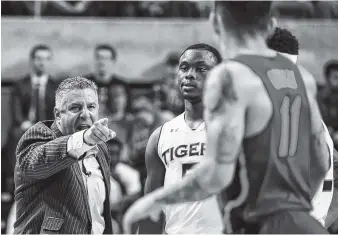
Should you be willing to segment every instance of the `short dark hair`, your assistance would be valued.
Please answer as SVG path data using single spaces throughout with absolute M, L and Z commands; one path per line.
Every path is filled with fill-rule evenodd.
M 277 27 L 272 35 L 269 36 L 266 41 L 269 48 L 278 52 L 290 54 L 294 55 L 298 55 L 299 53 L 299 43 L 297 39 L 291 32 L 286 29 L 284 29 Z
M 328 77 L 330 73 L 333 69 L 338 69 L 338 60 L 331 60 L 327 62 L 324 67 L 324 73 L 326 78 L 328 78 Z
M 111 52 L 112 56 L 112 60 L 116 60 L 117 58 L 117 54 L 116 49 L 112 46 L 108 44 L 98 44 L 95 48 L 95 53 L 100 50 L 109 50 Z
M 84 89 L 88 88 L 93 89 L 96 93 L 97 94 L 98 87 L 97 86 L 94 82 L 86 78 L 77 76 L 79 77 L 77 77 L 67 78 L 60 83 L 56 91 L 55 95 L 55 99 L 56 107 L 60 107 L 63 96 L 68 92 L 73 90 L 80 89 Z
M 189 50 L 195 49 L 200 50 L 205 50 L 211 52 L 214 56 L 216 60 L 217 64 L 221 63 L 222 59 L 221 55 L 217 49 L 207 44 L 203 43 L 197 43 L 199 44 L 194 44 L 186 48 L 183 52 L 180 57 L 181 58 L 184 53 Z
M 215 11 L 219 12 L 222 18 L 223 23 L 227 26 L 227 29 L 235 33 L 238 39 L 243 40 L 243 33 L 247 33 L 253 36 L 258 31 L 262 31 L 266 30 L 270 19 L 271 1 L 215 1 Z
M 48 45 L 44 44 L 40 44 L 36 45 L 31 49 L 30 54 L 30 59 L 34 59 L 36 52 L 40 50 L 47 50 L 51 52 L 52 52 L 51 48 Z

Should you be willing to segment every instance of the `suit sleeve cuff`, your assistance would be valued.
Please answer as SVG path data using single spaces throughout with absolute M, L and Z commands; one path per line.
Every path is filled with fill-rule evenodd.
M 88 144 L 84 143 L 83 138 L 84 132 L 87 130 L 82 130 L 84 131 L 77 132 L 70 136 L 67 143 L 67 153 L 71 156 L 77 159 L 78 159 L 86 152 L 91 149 L 95 147 L 95 144 L 94 146 L 86 145 Z

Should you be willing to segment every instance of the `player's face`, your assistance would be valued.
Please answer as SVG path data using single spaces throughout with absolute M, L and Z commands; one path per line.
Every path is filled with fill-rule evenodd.
M 99 73 L 106 73 L 112 69 L 113 65 L 115 62 L 115 60 L 113 60 L 112 53 L 110 50 L 101 49 L 101 50 L 96 51 L 95 55 L 96 63 L 96 68 Z
M 68 135 L 89 128 L 94 122 L 98 120 L 98 112 L 99 108 L 97 95 L 93 89 L 76 89 L 65 94 L 62 101 L 60 110 L 55 109 L 55 113 L 56 119 L 63 134 Z
M 178 78 L 178 85 L 179 89 L 183 96 L 185 100 L 196 102 L 200 102 L 202 98 L 204 86 L 207 76 L 208 72 L 216 65 L 216 60 L 213 54 L 209 51 L 196 49 L 191 49 L 193 50 L 188 50 L 182 55 L 179 63 Z
M 33 71 L 38 75 L 46 73 L 48 71 L 52 58 L 52 52 L 49 50 L 37 50 L 35 53 L 34 58 L 32 58 L 31 63 Z

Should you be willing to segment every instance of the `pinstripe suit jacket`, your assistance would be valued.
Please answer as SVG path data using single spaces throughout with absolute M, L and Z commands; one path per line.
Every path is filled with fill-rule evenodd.
M 80 167 L 76 160 L 67 154 L 67 143 L 69 136 L 63 136 L 53 121 L 45 121 L 39 122 L 32 127 L 24 134 L 19 142 L 16 153 L 17 162 L 15 169 L 15 200 L 17 204 L 17 208 L 16 221 L 14 225 L 15 228 L 14 233 L 23 233 L 36 234 L 40 233 L 57 234 L 91 234 L 91 217 L 86 189 L 84 183 Z M 106 198 L 104 205 L 105 233 L 112 234 L 112 228 L 109 199 L 110 187 L 109 178 L 110 174 L 110 170 L 108 162 L 110 158 L 108 152 L 106 145 L 100 145 L 97 158 L 101 168 L 106 188 Z

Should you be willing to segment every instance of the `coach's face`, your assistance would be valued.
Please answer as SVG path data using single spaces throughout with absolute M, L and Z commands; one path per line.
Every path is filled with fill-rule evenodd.
M 99 108 L 98 101 L 98 97 L 95 91 L 92 89 L 86 88 L 88 89 L 78 89 L 65 93 L 62 101 L 61 108 L 55 108 L 55 112 L 56 120 L 61 131 L 63 135 L 69 135 L 82 130 L 87 129 L 96 121 L 98 120 L 98 112 Z
M 183 96 L 185 100 L 188 100 L 192 102 L 200 102 L 202 98 L 204 86 L 207 76 L 208 72 L 217 64 L 215 56 L 210 52 L 206 50 L 196 49 L 190 49 L 185 52 L 180 58 L 178 74 L 178 83 L 179 89 Z

